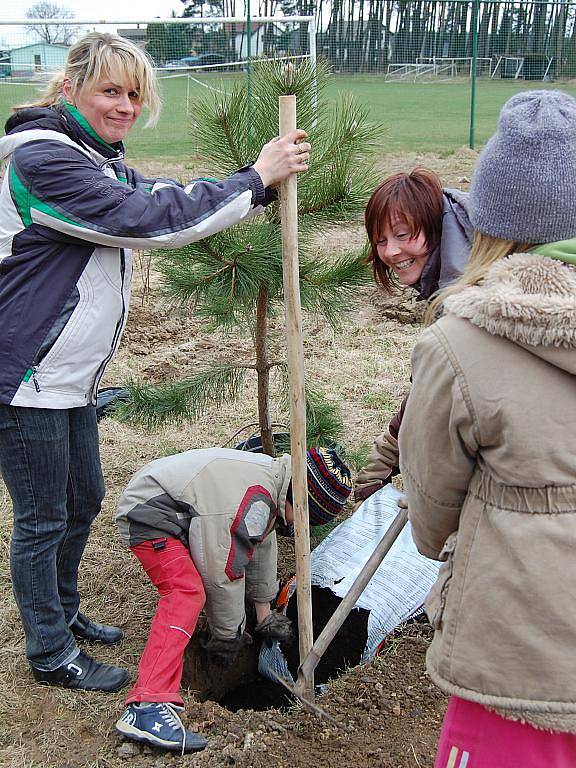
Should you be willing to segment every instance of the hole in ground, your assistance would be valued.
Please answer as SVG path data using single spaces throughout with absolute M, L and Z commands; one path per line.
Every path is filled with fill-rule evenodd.
M 367 642 L 367 627 L 369 611 L 362 609 L 354 609 L 347 618 L 320 661 L 315 673 L 315 684 L 322 684 L 334 679 L 345 670 L 357 665 L 360 661 Z M 235 687 L 222 696 L 218 703 L 232 711 L 249 709 L 256 710 L 276 709 L 285 710 L 293 704 L 294 700 L 283 687 L 259 676 L 254 679 Z M 314 636 L 316 639 L 342 600 L 327 588 L 312 587 L 312 599 Z M 296 641 L 288 648 L 283 649 L 293 678 L 297 677 L 299 662 L 298 642 Z M 297 632 L 297 598 L 295 592 L 288 604 L 287 615 L 292 619 Z

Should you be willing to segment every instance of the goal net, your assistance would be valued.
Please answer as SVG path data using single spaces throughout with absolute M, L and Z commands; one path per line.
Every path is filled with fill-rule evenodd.
M 297 61 L 316 58 L 314 18 L 304 16 L 276 16 L 272 17 L 184 18 L 161 20 L 110 22 L 69 19 L 27 19 L 11 22 L 0 22 L 0 120 L 5 121 L 14 105 L 33 102 L 55 73 L 63 70 L 70 45 L 89 31 L 114 32 L 130 40 L 147 52 L 153 63 L 159 79 L 164 103 L 161 130 L 169 144 L 170 132 L 188 130 L 189 112 L 194 99 L 210 90 L 216 92 L 229 90 L 238 79 L 247 78 L 260 62 L 271 58 Z M 142 130 L 137 125 L 129 138 Z

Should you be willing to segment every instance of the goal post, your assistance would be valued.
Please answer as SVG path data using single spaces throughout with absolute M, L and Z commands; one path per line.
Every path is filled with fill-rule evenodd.
M 240 80 L 247 81 L 250 89 L 250 78 L 258 63 L 269 59 L 302 61 L 309 60 L 314 70 L 316 65 L 316 26 L 314 16 L 300 15 L 271 16 L 251 16 L 248 23 L 246 16 L 194 17 L 162 19 L 156 18 L 108 19 L 88 18 L 14 19 L 0 20 L 0 124 L 4 123 L 14 106 L 33 103 L 55 73 L 64 69 L 69 47 L 89 31 L 114 32 L 128 39 L 147 52 L 152 61 L 158 78 L 164 107 L 156 130 L 143 130 L 144 120 L 139 122 L 126 138 L 130 154 L 147 152 L 152 143 L 158 146 L 157 153 L 176 154 L 190 150 L 190 115 L 195 100 L 209 92 L 229 91 Z

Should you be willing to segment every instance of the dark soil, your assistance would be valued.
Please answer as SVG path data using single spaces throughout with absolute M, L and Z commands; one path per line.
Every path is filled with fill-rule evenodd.
M 363 609 L 353 611 L 346 619 L 336 636 L 323 655 L 315 673 L 315 681 L 317 685 L 336 679 L 342 672 L 357 665 L 360 661 L 367 641 L 367 627 L 369 612 Z M 295 699 L 280 685 L 258 676 L 256 679 L 227 693 L 218 703 L 232 711 L 247 708 L 262 710 L 272 708 L 285 710 L 295 703 Z M 316 639 L 342 600 L 330 590 L 312 586 L 313 622 L 313 634 Z M 295 681 L 298 675 L 299 657 L 298 642 L 282 648 L 292 676 Z M 297 597 L 295 592 L 288 604 L 287 615 L 292 619 L 296 635 L 298 630 Z
M 367 641 L 367 628 L 369 611 L 362 609 L 354 609 L 348 616 L 321 659 L 315 673 L 315 684 L 321 684 L 335 678 L 342 672 L 359 664 Z M 313 635 L 316 639 L 341 602 L 341 598 L 337 597 L 331 590 L 326 588 L 312 587 Z M 291 675 L 296 679 L 299 663 L 299 655 L 296 643 L 285 651 Z M 292 620 L 296 629 L 298 625 L 296 592 L 294 593 L 288 604 L 287 614 Z
M 386 643 L 380 656 L 369 664 L 352 669 L 330 685 L 326 694 L 316 697 L 316 703 L 338 721 L 338 726 L 295 707 L 285 713 L 275 709 L 266 711 L 240 710 L 233 712 L 212 701 L 188 705 L 187 726 L 201 731 L 210 739 L 206 751 L 193 756 L 169 756 L 156 759 L 161 753 L 135 745 L 128 764 L 136 768 L 158 767 L 174 763 L 212 768 L 227 766 L 242 768 L 340 768 L 351 766 L 366 768 L 432 768 L 437 740 L 446 703 L 424 673 L 424 656 L 431 634 L 427 624 L 413 622 L 406 625 Z M 121 741 L 117 738 L 116 745 L 121 748 Z

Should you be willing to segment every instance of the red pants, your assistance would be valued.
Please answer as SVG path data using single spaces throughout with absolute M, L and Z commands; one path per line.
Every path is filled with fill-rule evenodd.
M 576 764 L 576 735 L 565 733 L 554 733 L 534 728 L 530 725 L 506 719 L 478 704 L 451 696 L 441 732 L 435 768 L 574 768 Z
M 167 538 L 145 542 L 131 548 L 159 593 L 160 597 L 147 642 L 139 664 L 136 683 L 127 696 L 126 703 L 137 702 L 167 702 L 182 705 L 183 701 L 179 692 L 182 675 L 184 651 L 194 631 L 198 617 L 205 603 L 205 595 L 202 581 L 186 546 L 179 539 Z

